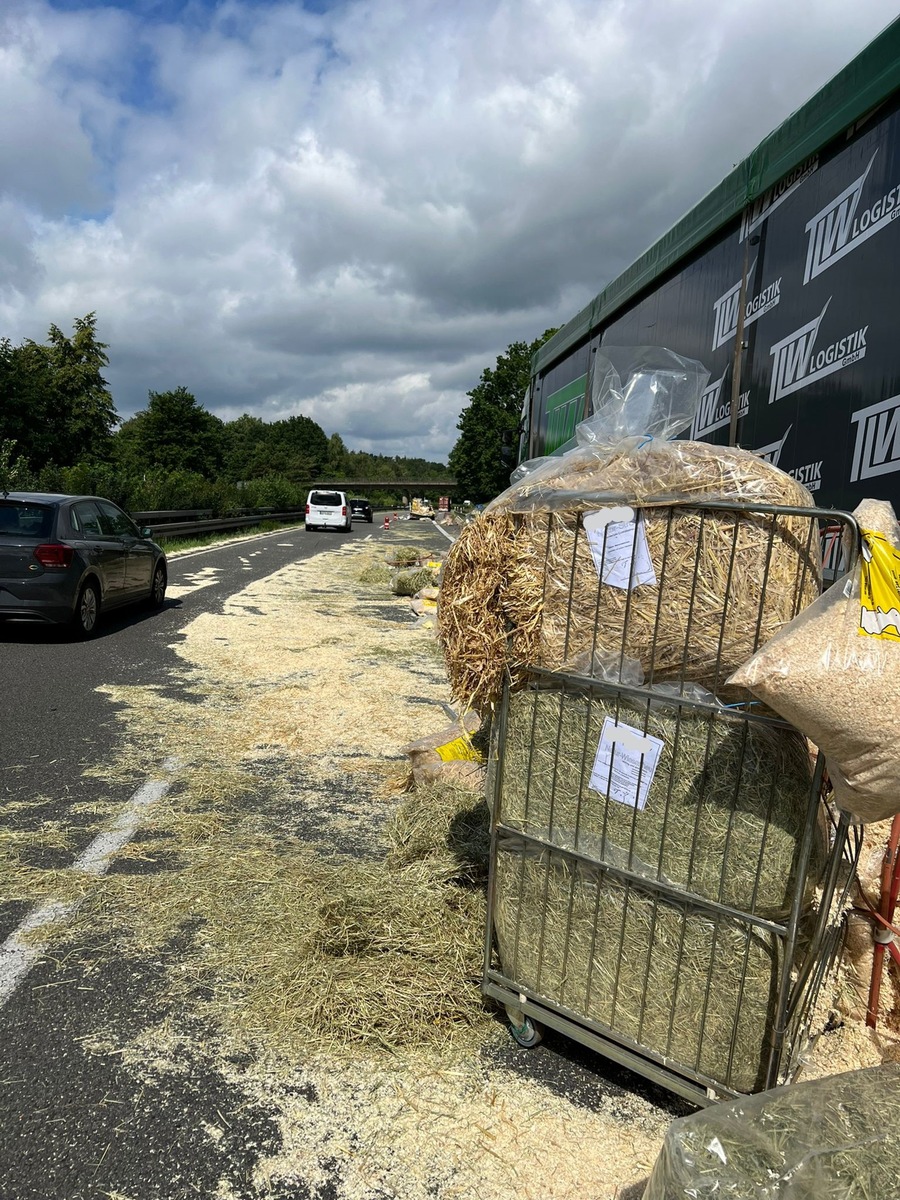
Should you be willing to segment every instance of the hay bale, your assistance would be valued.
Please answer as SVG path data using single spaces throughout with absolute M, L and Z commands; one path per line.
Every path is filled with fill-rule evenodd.
M 494 920 L 503 973 L 518 985 L 663 1056 L 738 1091 L 756 1091 L 764 1082 L 780 965 L 779 939 L 721 918 L 713 919 L 694 907 L 655 900 L 637 888 L 617 882 L 601 871 L 578 864 L 557 851 L 533 852 L 517 839 L 503 838 L 497 856 Z
M 708 713 L 683 706 L 658 707 L 580 691 L 540 689 L 521 692 L 510 697 L 501 783 L 503 822 L 546 841 L 746 911 L 772 916 L 788 912 L 797 886 L 797 861 L 807 815 L 812 777 L 806 742 L 797 732 L 720 713 Z M 604 722 L 608 717 L 664 742 L 643 810 L 609 799 L 589 785 Z M 816 833 L 810 875 L 814 876 L 827 851 L 821 831 Z
M 692 499 L 812 506 L 809 491 L 777 468 L 747 451 L 692 442 L 652 442 L 638 448 L 630 440 L 625 447 L 606 452 L 579 450 L 555 460 L 509 489 L 459 535 L 443 572 L 439 630 L 455 695 L 483 711 L 497 699 L 505 668 L 518 683 L 527 663 L 553 670 L 599 650 L 635 659 L 652 680 L 686 679 L 720 693 L 729 674 L 819 594 L 821 577 L 820 552 L 814 524 L 805 518 L 703 512 L 689 506 Z M 627 589 L 601 583 L 581 520 L 584 514 L 623 502 L 641 508 L 649 554 L 657 580 Z

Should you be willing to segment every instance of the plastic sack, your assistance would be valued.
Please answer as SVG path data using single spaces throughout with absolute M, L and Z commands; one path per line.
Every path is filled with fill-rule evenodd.
M 900 1141 L 892 1100 L 900 1086 L 900 1065 L 889 1064 L 778 1088 L 751 1097 L 716 1106 L 672 1121 L 642 1200 L 866 1200 L 886 1200 L 897 1195 L 900 1175 Z
M 900 764 L 896 742 L 900 708 L 900 529 L 889 503 L 865 499 L 853 513 L 863 533 L 864 551 L 854 570 L 843 577 L 766 644 L 728 680 L 729 685 L 745 687 L 810 738 L 825 755 L 837 803 L 863 823 L 884 820 L 900 811 Z
M 591 415 L 575 429 L 579 444 L 612 446 L 631 436 L 638 435 L 666 440 L 675 437 L 690 426 L 697 412 L 703 391 L 709 378 L 709 372 L 699 361 L 685 358 L 663 347 L 604 347 L 594 357 L 591 382 L 590 403 Z

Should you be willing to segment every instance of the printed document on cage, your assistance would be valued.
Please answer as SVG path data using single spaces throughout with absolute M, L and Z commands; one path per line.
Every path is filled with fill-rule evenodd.
M 648 795 L 664 744 L 663 740 L 628 725 L 618 723 L 614 718 L 607 716 L 604 721 L 589 784 L 592 789 L 620 803 L 642 811 L 645 807 Z
M 605 509 L 584 514 L 583 521 L 595 567 L 603 583 L 624 590 L 629 590 L 641 584 L 657 584 L 657 579 L 649 551 L 643 517 L 629 506 L 612 506 Z

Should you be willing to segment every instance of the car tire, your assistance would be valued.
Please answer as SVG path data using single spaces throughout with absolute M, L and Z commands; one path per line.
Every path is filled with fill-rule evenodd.
M 167 575 L 165 566 L 161 562 L 156 565 L 153 576 L 150 592 L 148 599 L 148 605 L 151 609 L 158 610 L 163 607 L 165 600 L 165 595 L 167 584 Z
M 305 527 L 305 531 L 308 532 L 313 531 L 315 527 L 312 525 L 306 522 Z
M 99 620 L 100 610 L 100 600 L 98 588 L 95 582 L 88 581 L 81 588 L 72 621 L 72 627 L 77 637 L 86 639 L 92 637 L 96 632 Z
M 373 516 L 369 515 L 366 519 L 368 523 L 373 523 Z

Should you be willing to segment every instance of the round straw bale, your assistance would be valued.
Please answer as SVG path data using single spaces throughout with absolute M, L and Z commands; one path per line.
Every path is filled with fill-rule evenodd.
M 814 523 L 808 518 L 699 510 L 690 506 L 691 499 L 812 507 L 809 491 L 786 474 L 748 451 L 693 442 L 651 442 L 638 446 L 630 439 L 625 449 L 571 452 L 508 489 L 458 538 L 445 565 L 438 629 L 455 695 L 484 712 L 497 698 L 505 669 L 516 685 L 526 664 L 557 670 L 602 651 L 637 660 L 650 680 L 684 679 L 721 694 L 729 674 L 818 595 L 821 582 L 820 548 Z M 629 590 L 601 582 L 582 521 L 584 514 L 624 503 L 639 509 L 657 582 L 639 584 Z
M 729 714 L 619 700 L 614 696 L 543 688 L 520 692 L 510 698 L 502 767 L 501 818 L 504 824 L 601 862 L 669 883 L 700 896 L 746 911 L 772 917 L 788 912 L 798 883 L 798 859 L 808 813 L 812 775 L 805 739 L 795 731 Z M 591 786 L 591 777 L 604 723 L 607 718 L 663 741 L 643 810 L 624 804 Z M 813 876 L 824 860 L 825 848 L 821 831 L 816 830 L 812 850 Z

